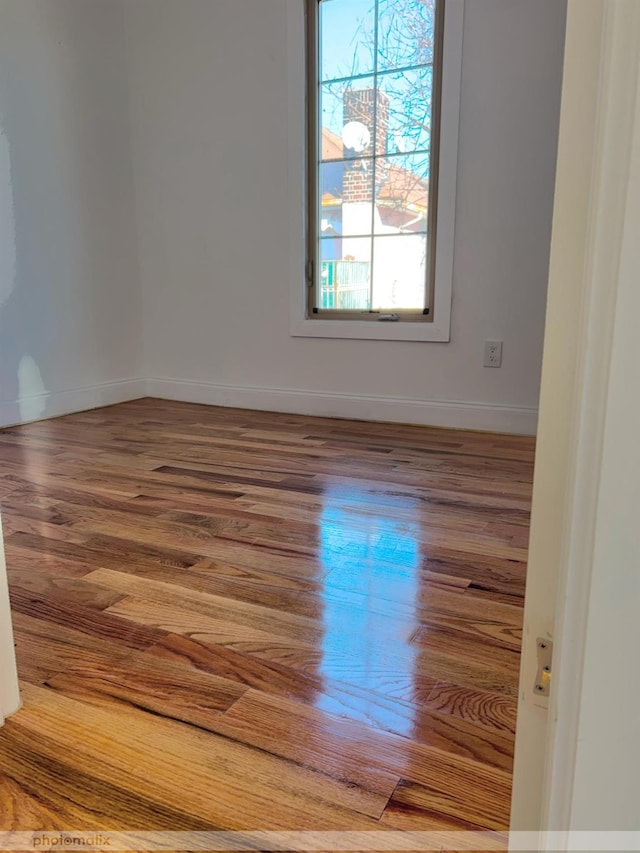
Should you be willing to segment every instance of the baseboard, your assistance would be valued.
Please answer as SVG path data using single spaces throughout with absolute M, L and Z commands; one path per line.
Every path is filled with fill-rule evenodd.
M 16 706 L 15 704 L 10 707 L 10 709 L 3 713 L 0 713 L 0 729 L 8 719 L 16 714 L 20 711 L 23 706 L 23 702 L 20 700 Z
M 45 392 L 27 396 L 18 400 L 0 403 L 0 428 L 51 418 L 136 399 L 146 395 L 146 382 L 142 379 L 128 379 L 53 392 Z
M 164 399 L 213 405 L 328 417 L 490 431 L 515 434 L 535 435 L 537 423 L 537 409 L 529 407 L 507 406 L 484 403 L 429 400 L 424 401 L 400 398 L 325 393 L 315 391 L 260 387 L 234 386 L 185 380 L 155 378 L 146 380 L 137 378 L 35 395 L 16 401 L 0 403 L 0 428 L 69 414 L 149 396 Z
M 319 416 L 402 423 L 528 435 L 535 435 L 537 423 L 537 408 L 505 406 L 474 402 L 424 401 L 398 398 L 340 394 L 288 389 L 233 386 L 183 380 L 153 378 L 146 381 L 146 394 L 151 397 L 202 404 Z

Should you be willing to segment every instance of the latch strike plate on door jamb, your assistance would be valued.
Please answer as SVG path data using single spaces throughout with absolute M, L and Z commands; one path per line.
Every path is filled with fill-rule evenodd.
M 550 693 L 552 662 L 553 648 L 553 644 L 549 639 L 537 638 L 537 652 L 538 666 L 534 688 L 534 693 L 539 696 L 549 697 Z

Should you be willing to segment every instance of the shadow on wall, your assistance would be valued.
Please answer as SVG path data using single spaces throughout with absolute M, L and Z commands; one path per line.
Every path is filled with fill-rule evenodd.
M 0 404 L 2 410 L 0 418 L 3 423 L 10 423 L 34 420 L 42 416 L 46 408 L 47 394 L 38 363 L 29 353 L 30 341 L 22 320 L 26 313 L 20 310 L 19 299 L 16 289 L 17 275 L 17 251 L 14 203 L 9 140 L 0 115 Z

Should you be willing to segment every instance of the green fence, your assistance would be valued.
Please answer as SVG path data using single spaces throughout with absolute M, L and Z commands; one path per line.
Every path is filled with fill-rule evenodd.
M 321 266 L 320 307 L 326 310 L 367 310 L 370 306 L 370 262 L 352 261 L 334 260 L 336 261 L 323 261 Z

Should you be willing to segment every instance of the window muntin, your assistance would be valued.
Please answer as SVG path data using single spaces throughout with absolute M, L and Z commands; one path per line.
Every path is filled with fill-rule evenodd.
M 309 0 L 309 167 L 310 183 L 309 248 L 309 316 L 314 318 L 376 320 L 389 314 L 408 320 L 432 320 L 433 314 L 441 62 L 444 0 Z

